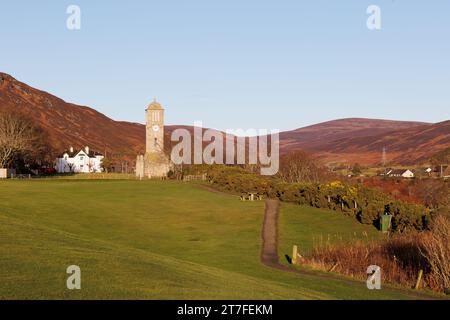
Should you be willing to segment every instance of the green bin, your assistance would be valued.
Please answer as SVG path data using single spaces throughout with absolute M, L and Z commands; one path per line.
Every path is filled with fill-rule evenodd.
M 386 214 L 380 216 L 380 223 L 381 231 L 384 232 L 388 232 L 391 226 L 391 223 L 392 215 Z

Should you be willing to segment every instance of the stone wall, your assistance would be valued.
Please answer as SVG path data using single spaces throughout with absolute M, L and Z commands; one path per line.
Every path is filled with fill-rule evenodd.
M 10 175 L 14 175 L 16 171 L 13 169 L 0 168 L 0 179 L 4 179 L 9 178 L 12 176 Z
M 142 155 L 138 155 L 136 161 L 136 177 L 141 178 L 143 178 L 145 174 L 144 165 L 144 156 Z
M 144 156 L 142 155 L 138 155 L 136 161 L 136 177 L 141 178 L 163 178 L 167 177 L 168 173 L 172 168 L 172 164 L 167 156 L 163 153 L 148 153 Z

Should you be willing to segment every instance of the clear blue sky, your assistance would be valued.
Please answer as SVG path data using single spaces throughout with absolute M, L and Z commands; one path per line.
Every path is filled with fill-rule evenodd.
M 155 97 L 166 107 L 167 122 L 171 124 L 192 124 L 194 120 L 202 120 L 205 126 L 219 128 L 274 128 L 284 130 L 333 119 L 347 117 L 363 117 L 437 122 L 450 118 L 450 1 L 446 0 L 317 0 L 267 1 L 261 0 L 119 1 L 93 0 L 49 1 L 0 0 L 0 71 L 8 73 L 22 81 L 74 103 L 90 106 L 117 120 L 143 122 L 145 106 Z M 367 8 L 371 3 L 381 7 L 382 30 L 372 32 L 366 28 Z M 66 27 L 66 9 L 71 3 L 81 7 L 81 31 L 69 31 Z

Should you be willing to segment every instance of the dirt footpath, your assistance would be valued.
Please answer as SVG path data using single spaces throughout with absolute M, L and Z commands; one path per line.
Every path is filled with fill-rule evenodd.
M 296 273 L 302 275 L 323 279 L 324 281 L 329 280 L 334 280 L 342 282 L 346 285 L 353 286 L 358 284 L 358 281 L 349 280 L 330 273 L 320 273 L 292 268 L 287 267 L 279 262 L 278 249 L 278 219 L 280 206 L 280 202 L 278 200 L 268 199 L 265 202 L 265 213 L 261 235 L 262 239 L 261 260 L 262 264 L 272 268 L 284 271 Z M 385 288 L 383 290 L 400 293 L 413 299 L 445 299 L 445 297 L 433 296 L 418 292 L 414 292 L 393 288 Z
M 278 268 L 280 267 L 278 253 L 278 223 L 279 205 L 280 205 L 278 200 L 272 200 L 268 199 L 265 203 L 265 213 L 263 225 L 262 230 L 262 243 L 261 262 L 265 265 Z

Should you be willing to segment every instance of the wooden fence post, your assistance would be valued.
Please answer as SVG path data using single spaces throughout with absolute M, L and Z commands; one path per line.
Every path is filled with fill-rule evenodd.
M 292 260 L 292 264 L 296 265 L 295 264 L 297 263 L 297 259 L 298 249 L 297 245 L 294 245 L 293 247 Z
M 419 289 L 421 280 L 423 274 L 423 270 L 420 270 L 419 272 L 417 281 L 415 287 L 416 290 Z

